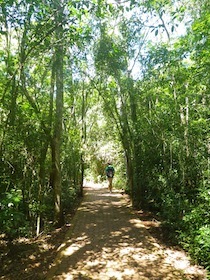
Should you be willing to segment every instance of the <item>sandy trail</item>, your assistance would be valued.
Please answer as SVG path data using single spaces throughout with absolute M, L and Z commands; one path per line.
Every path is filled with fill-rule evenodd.
M 85 196 L 83 201 L 76 213 L 69 231 L 63 243 L 60 247 L 56 258 L 50 270 L 46 279 L 62 279 L 75 280 L 80 279 L 86 280 L 90 279 L 101 280 L 159 280 L 176 280 L 187 279 L 202 280 L 206 279 L 204 271 L 196 266 L 192 266 L 184 253 L 164 246 L 151 236 L 142 222 L 133 211 L 126 198 L 126 196 L 115 190 L 111 195 L 106 188 L 97 185 L 85 186 Z

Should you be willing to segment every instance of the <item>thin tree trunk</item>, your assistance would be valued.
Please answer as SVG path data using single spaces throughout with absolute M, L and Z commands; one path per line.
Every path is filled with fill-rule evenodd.
M 87 100 L 87 95 L 85 91 L 84 85 L 84 81 L 83 83 L 82 101 L 82 145 L 81 162 L 81 174 L 80 191 L 80 196 L 83 196 L 83 188 L 84 174 L 85 168 L 84 157 L 84 153 L 83 149 L 86 142 L 86 121 L 85 116 Z
M 38 197 L 38 209 L 36 227 L 36 235 L 38 236 L 40 232 L 41 226 L 41 208 L 42 204 L 43 196 L 45 185 L 45 162 L 48 148 L 49 144 L 49 140 L 45 141 L 45 142 L 41 151 L 39 166 L 39 180 Z
M 58 1 L 55 1 L 56 14 L 57 28 L 56 33 L 56 37 L 57 43 L 55 49 L 55 54 L 56 62 L 55 60 L 56 74 L 56 80 L 55 78 L 56 86 L 56 112 L 55 119 L 54 132 L 53 139 L 51 144 L 52 150 L 52 167 L 53 179 L 52 183 L 54 190 L 54 221 L 56 226 L 62 226 L 64 222 L 61 201 L 62 180 L 61 175 L 61 152 L 62 130 L 63 108 L 63 47 L 63 28 L 62 24 L 63 14 L 63 9 L 61 5 Z
M 187 96 L 186 99 L 186 107 L 185 122 L 185 129 L 184 136 L 185 138 L 186 152 L 187 157 L 189 157 L 189 153 L 188 138 L 188 131 L 189 115 L 189 101 Z

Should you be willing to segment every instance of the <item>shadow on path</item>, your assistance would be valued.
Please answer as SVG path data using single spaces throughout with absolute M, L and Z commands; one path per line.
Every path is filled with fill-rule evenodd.
M 64 243 L 60 247 L 57 257 L 50 270 L 46 279 L 66 279 L 73 280 L 80 279 L 115 280 L 113 279 L 122 280 L 143 279 L 156 280 L 161 279 L 165 280 L 198 279 L 206 279 L 201 275 L 195 274 L 186 257 L 183 253 L 173 252 L 175 259 L 171 257 L 170 249 L 165 250 L 148 232 L 142 223 L 133 212 L 126 199 L 119 192 L 115 191 L 111 194 L 105 188 L 95 187 L 90 188 L 85 188 L 85 197 L 74 218 L 72 227 L 66 236 Z

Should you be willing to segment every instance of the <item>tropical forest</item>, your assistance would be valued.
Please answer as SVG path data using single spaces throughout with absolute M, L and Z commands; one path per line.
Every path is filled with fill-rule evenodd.
M 48 269 L 48 259 L 51 251 L 43 248 L 48 239 L 60 245 L 67 230 L 67 220 L 72 218 L 85 196 L 85 182 L 102 185 L 106 184 L 105 170 L 107 163 L 113 164 L 115 171 L 113 186 L 115 190 L 129 197 L 134 212 L 145 211 L 161 222 L 159 232 L 167 242 L 184 250 L 196 265 L 202 266 L 210 274 L 210 4 L 209 0 L 25 0 L 0 0 L 0 261 L 3 265 L 0 270 L 0 279 L 48 279 L 39 270 L 39 275 L 32 275 L 33 267 L 24 267 L 25 271 L 21 272 L 21 260 L 38 251 L 34 258 L 38 258 L 42 251 L 46 254 L 40 262 Z M 100 279 L 202 279 L 198 278 L 140 278 L 114 277 Z M 76 278 L 52 278 L 57 279 L 98 279 L 79 276 Z

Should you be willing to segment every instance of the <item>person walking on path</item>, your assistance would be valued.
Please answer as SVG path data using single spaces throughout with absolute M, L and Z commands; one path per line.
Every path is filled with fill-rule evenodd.
M 108 164 L 105 170 L 107 178 L 109 183 L 108 186 L 108 188 L 111 194 L 112 191 L 112 187 L 113 188 L 112 184 L 115 172 L 115 170 L 111 163 L 108 163 Z

